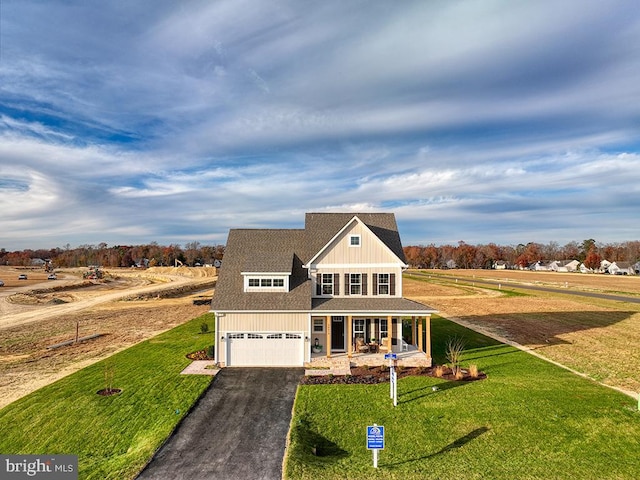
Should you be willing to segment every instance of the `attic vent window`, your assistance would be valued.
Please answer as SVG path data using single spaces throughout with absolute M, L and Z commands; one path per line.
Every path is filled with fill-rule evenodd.
M 352 247 L 360 247 L 361 245 L 361 236 L 359 235 L 350 235 L 349 240 L 349 246 Z

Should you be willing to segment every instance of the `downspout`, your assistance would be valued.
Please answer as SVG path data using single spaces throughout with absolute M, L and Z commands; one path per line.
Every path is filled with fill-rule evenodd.
M 219 335 L 219 320 L 218 313 L 214 311 L 215 319 L 215 336 L 214 357 L 214 362 L 219 365 L 219 350 L 220 346 Z

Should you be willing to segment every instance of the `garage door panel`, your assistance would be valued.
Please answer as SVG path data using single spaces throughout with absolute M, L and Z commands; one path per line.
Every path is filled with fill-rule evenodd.
M 227 334 L 227 366 L 299 366 L 303 365 L 304 334 L 297 332 L 239 332 Z

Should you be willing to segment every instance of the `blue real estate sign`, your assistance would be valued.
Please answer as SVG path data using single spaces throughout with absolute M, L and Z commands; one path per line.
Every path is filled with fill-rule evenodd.
M 372 425 L 374 426 L 367 426 L 367 449 L 372 450 L 379 450 L 384 449 L 384 426 Z

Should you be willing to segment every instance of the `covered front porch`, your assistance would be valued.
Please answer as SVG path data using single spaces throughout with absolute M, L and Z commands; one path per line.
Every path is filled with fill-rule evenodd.
M 318 315 L 314 314 L 311 318 L 311 363 L 322 366 L 323 360 L 339 359 L 343 358 L 354 364 L 378 365 L 384 363 L 384 354 L 389 353 L 396 353 L 399 360 L 409 366 L 431 366 L 432 358 L 431 351 L 430 332 L 431 326 L 430 315 L 413 316 L 364 314 L 336 314 Z

